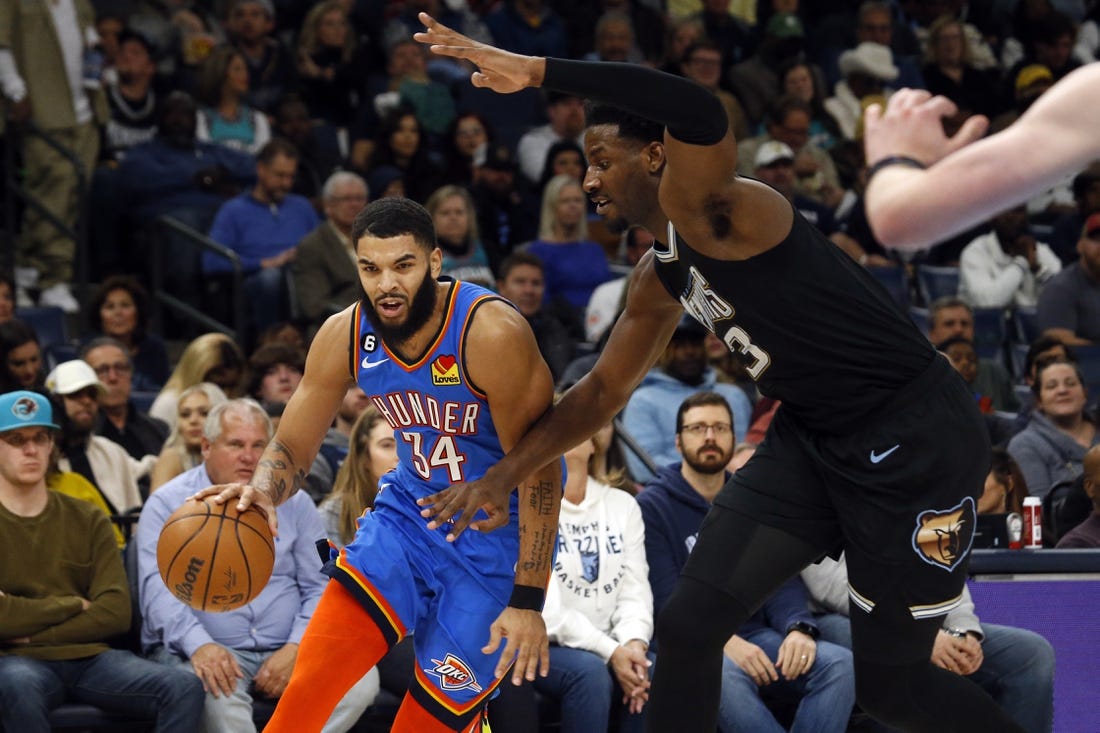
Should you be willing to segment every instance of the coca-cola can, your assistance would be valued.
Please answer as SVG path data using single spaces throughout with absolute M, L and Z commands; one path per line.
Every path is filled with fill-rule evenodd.
M 1040 498 L 1028 496 L 1023 502 L 1023 518 L 1024 522 L 1023 547 L 1027 549 L 1038 549 L 1042 547 L 1042 511 Z

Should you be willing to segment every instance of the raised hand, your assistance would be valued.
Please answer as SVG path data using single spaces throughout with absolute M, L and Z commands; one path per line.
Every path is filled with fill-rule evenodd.
M 516 54 L 485 44 L 477 42 L 453 30 L 439 22 L 426 13 L 421 12 L 418 17 L 427 30 L 413 34 L 414 40 L 431 46 L 430 51 L 437 55 L 468 60 L 480 69 L 471 75 L 473 86 L 488 88 L 499 93 L 512 93 L 528 87 L 540 86 L 545 70 L 545 59 Z
M 957 114 L 957 106 L 945 97 L 931 95 L 925 90 L 903 89 L 891 95 L 884 110 L 881 105 L 869 105 L 864 118 L 864 136 L 865 156 L 868 166 L 889 156 L 903 156 L 915 159 L 926 165 L 930 165 L 954 151 L 980 138 L 988 127 L 988 119 L 979 115 L 971 116 L 953 137 L 947 138 L 943 128 L 943 119 Z

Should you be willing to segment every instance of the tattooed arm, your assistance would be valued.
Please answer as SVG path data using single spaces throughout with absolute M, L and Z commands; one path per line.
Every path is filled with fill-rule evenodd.
M 267 447 L 249 484 L 231 484 L 210 487 L 198 493 L 198 497 L 212 496 L 217 504 L 239 496 L 238 506 L 240 510 L 254 504 L 266 513 L 273 532 L 277 529 L 276 507 L 305 485 L 305 480 L 322 441 L 350 384 L 349 336 L 352 314 L 350 308 L 329 318 L 321 328 L 312 343 L 301 382 L 287 405 L 274 438 Z
M 481 650 L 487 654 L 495 653 L 504 641 L 496 671 L 497 677 L 503 677 L 514 660 L 512 679 L 515 685 L 547 674 L 549 662 L 548 641 L 541 610 L 556 541 L 562 482 L 560 461 L 556 458 L 528 476 L 518 485 L 519 523 L 519 547 L 513 593 L 508 605 L 490 627 L 489 643 Z M 540 354 L 533 334 L 525 319 L 511 306 L 502 302 L 489 302 L 478 309 L 470 329 L 465 355 L 467 371 L 471 380 L 485 393 L 501 445 L 506 452 L 512 449 L 528 429 L 550 406 L 553 396 L 552 377 Z

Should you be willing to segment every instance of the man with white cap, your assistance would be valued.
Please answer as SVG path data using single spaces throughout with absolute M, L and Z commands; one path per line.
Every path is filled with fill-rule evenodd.
M 131 608 L 124 567 L 107 517 L 92 504 L 47 489 L 45 478 L 57 430 L 49 400 L 29 390 L 0 394 L 0 706 L 0 728 L 15 733 L 50 733 L 49 712 L 63 701 L 91 704 L 113 713 L 156 721 L 155 733 L 191 733 L 199 724 L 204 694 L 199 678 L 141 658 L 128 651 L 109 648 L 105 641 L 128 630 Z
M 754 158 L 754 176 L 782 193 L 802 215 L 833 242 L 861 264 L 875 266 L 890 264 L 888 260 L 880 255 L 868 253 L 856 240 L 841 230 L 831 209 L 823 204 L 800 193 L 795 186 L 795 152 L 786 144 L 776 140 L 768 140 L 759 147 Z
M 893 92 L 886 85 L 898 77 L 899 71 L 893 60 L 893 56 L 889 47 L 868 41 L 843 53 L 839 60 L 839 66 L 843 79 L 835 85 L 834 96 L 824 101 L 825 110 L 835 119 L 843 134 L 849 140 L 856 139 L 860 120 L 864 109 L 865 100 L 870 97 L 882 102 Z
M 73 471 L 82 475 L 96 487 L 113 513 L 122 514 L 141 507 L 142 499 L 138 486 L 138 479 L 147 474 L 155 460 L 155 455 L 139 461 L 131 457 L 122 446 L 104 437 L 93 434 L 99 411 L 98 401 L 106 392 L 105 386 L 100 382 L 91 366 L 79 359 L 61 363 L 47 376 L 46 387 L 64 410 L 58 416 L 63 425 L 60 447 L 62 455 L 59 466 L 64 471 Z

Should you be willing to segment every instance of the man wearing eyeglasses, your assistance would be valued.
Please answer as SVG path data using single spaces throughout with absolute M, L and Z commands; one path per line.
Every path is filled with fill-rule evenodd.
M 46 387 L 62 409 L 58 416 L 63 427 L 59 443 L 61 451 L 60 470 L 77 472 L 94 485 L 103 497 L 112 514 L 123 514 L 141 507 L 142 500 L 137 481 L 148 473 L 156 458 L 143 462 L 132 458 L 121 445 L 93 433 L 99 414 L 99 401 L 108 391 L 90 365 L 79 359 L 61 363 L 47 376 Z
M 115 339 L 108 337 L 99 337 L 87 343 L 81 350 L 81 358 L 90 366 L 105 389 L 98 402 L 99 413 L 94 429 L 95 433 L 121 445 L 132 458 L 142 462 L 148 456 L 157 456 L 168 436 L 169 426 L 160 420 L 149 416 L 137 409 L 131 401 L 133 366 L 126 348 Z M 147 493 L 147 476 L 138 482 L 143 494 Z
M 92 504 L 47 489 L 45 477 L 57 429 L 50 404 L 44 396 L 25 390 L 0 395 L 0 729 L 25 733 L 49 733 L 49 711 L 64 701 L 92 704 L 111 713 L 156 721 L 155 733 L 189 733 L 197 728 L 203 708 L 204 693 L 199 678 L 108 646 L 106 642 L 129 628 L 131 608 L 123 564 L 107 517 Z
M 845 731 L 855 700 L 853 656 L 846 648 L 818 640 L 818 631 L 807 605 L 807 591 L 797 576 L 780 586 L 759 611 L 749 618 L 725 644 L 718 726 L 723 730 L 783 731 L 767 705 L 779 701 L 797 706 L 792 730 Z M 699 529 L 715 497 L 731 475 L 725 470 L 734 450 L 734 420 L 726 399 L 714 392 L 699 392 L 682 401 L 677 414 L 675 442 L 683 461 L 664 467 L 637 497 L 645 525 L 645 542 L 656 615 L 670 598 L 681 571 L 695 545 Z M 654 646 L 659 661 L 660 649 Z

